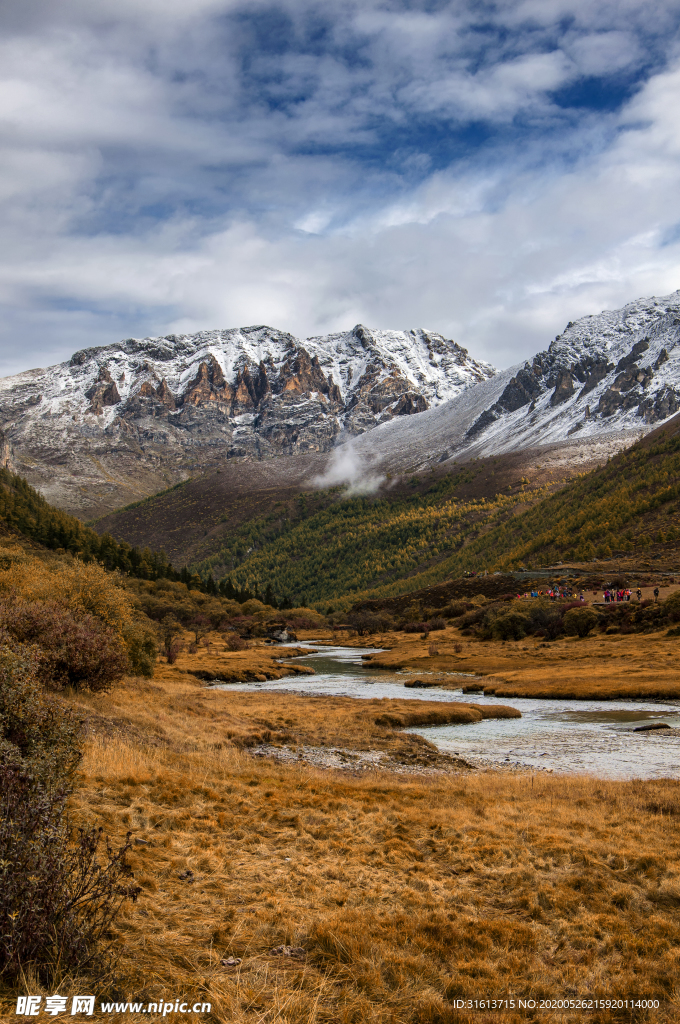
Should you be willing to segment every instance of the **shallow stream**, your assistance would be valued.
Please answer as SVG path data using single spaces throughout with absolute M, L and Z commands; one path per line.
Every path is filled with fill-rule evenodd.
M 544 770 L 591 773 L 601 777 L 637 778 L 680 777 L 680 700 L 575 701 L 502 698 L 441 688 L 405 689 L 397 674 L 365 666 L 361 655 L 375 653 L 378 649 L 319 646 L 313 653 L 295 661 L 308 661 L 315 669 L 315 676 L 292 676 L 260 683 L 225 684 L 223 689 L 264 690 L 347 696 L 358 698 L 400 698 L 485 704 L 506 704 L 519 709 L 522 719 L 489 719 L 478 723 L 409 729 L 433 742 L 441 751 L 456 753 L 476 764 L 533 767 Z M 635 726 L 664 722 L 673 728 L 650 732 L 634 732 Z M 450 683 L 460 678 L 461 687 L 473 681 L 474 677 L 451 675 Z

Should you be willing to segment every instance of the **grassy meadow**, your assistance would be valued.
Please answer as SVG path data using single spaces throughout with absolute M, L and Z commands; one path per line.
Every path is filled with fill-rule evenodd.
M 462 680 L 455 673 L 473 673 L 481 677 L 478 684 L 486 692 L 501 697 L 539 697 L 562 699 L 591 699 L 680 698 L 680 678 L 677 667 L 680 656 L 680 637 L 656 633 L 621 635 L 592 634 L 585 638 L 565 636 L 546 644 L 540 637 L 527 637 L 518 642 L 469 639 L 453 626 L 423 637 L 416 634 L 390 633 L 361 638 L 361 645 L 390 648 L 367 658 L 367 664 L 388 670 L 432 674 L 437 683 L 446 685 L 448 677 L 453 688 L 459 688 Z M 343 643 L 358 643 L 349 636 Z
M 129 678 L 112 694 L 71 697 L 87 723 L 88 739 L 73 807 L 79 821 L 100 824 L 117 839 L 132 829 L 135 843 L 127 861 L 143 894 L 119 918 L 112 937 L 119 957 L 114 979 L 101 979 L 101 994 L 120 1000 L 200 999 L 212 1004 L 211 1020 L 222 1022 L 390 1022 L 581 1021 L 582 1011 L 468 1010 L 457 1001 L 471 999 L 659 998 L 659 1010 L 595 1011 L 586 1019 L 597 1021 L 678 1020 L 680 869 L 676 850 L 680 795 L 677 782 L 605 782 L 595 779 L 448 769 L 410 775 L 376 771 L 322 772 L 303 762 L 288 766 L 253 757 L 227 738 L 226 720 L 247 719 L 247 694 L 201 689 L 196 682 L 161 671 L 152 681 Z M 279 709 L 293 731 L 311 715 L 303 706 L 293 722 L 290 696 L 269 702 L 269 717 Z M 65 978 L 60 992 L 81 991 L 79 980 Z M 357 746 L 366 741 L 361 721 L 356 721 Z

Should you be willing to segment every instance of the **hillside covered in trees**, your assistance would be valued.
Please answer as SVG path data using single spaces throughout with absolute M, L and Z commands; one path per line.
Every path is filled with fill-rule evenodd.
M 253 589 L 269 584 L 277 594 L 285 595 L 296 604 L 307 604 L 325 609 L 325 603 L 367 595 L 368 589 L 377 596 L 388 596 L 444 579 L 451 574 L 462 551 L 489 528 L 513 515 L 519 506 L 537 502 L 547 492 L 547 488 L 529 488 L 523 479 L 515 489 L 478 497 L 459 497 L 458 489 L 474 480 L 477 471 L 473 465 L 434 480 L 425 491 L 415 477 L 412 482 L 413 494 L 403 493 L 343 498 L 338 489 L 299 494 L 295 507 L 275 510 L 232 531 L 218 553 L 192 566 L 195 572 L 219 575 L 226 570 L 233 583 Z
M 546 488 L 530 488 L 524 482 L 519 493 L 500 492 L 488 497 L 458 499 L 456 489 L 470 468 L 439 479 L 424 494 L 343 498 L 336 492 L 316 492 L 299 495 L 296 517 L 272 513 L 234 530 L 218 554 L 192 567 L 197 571 L 219 574 L 227 568 L 232 582 L 252 588 L 266 580 L 277 593 L 291 594 L 296 602 L 323 607 L 330 602 L 345 608 L 355 601 L 396 596 L 469 572 L 490 571 L 551 564 L 559 560 L 588 560 L 628 554 L 674 554 L 680 535 L 680 426 L 675 419 L 599 468 L 577 477 L 551 495 Z
M 124 541 L 117 542 L 109 533 L 99 534 L 75 517 L 51 505 L 22 477 L 2 468 L 0 472 L 0 524 L 49 550 L 75 555 L 85 562 L 97 561 L 109 570 L 117 570 L 129 576 L 151 580 L 164 579 L 179 580 L 200 587 L 203 582 L 197 577 L 192 579 L 187 570 L 176 572 L 164 552 L 152 551 L 148 548 L 140 549 Z

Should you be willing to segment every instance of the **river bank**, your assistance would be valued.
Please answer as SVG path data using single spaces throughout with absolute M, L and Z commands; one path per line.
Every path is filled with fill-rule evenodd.
M 314 668 L 314 674 L 258 683 L 214 684 L 230 692 L 260 693 L 264 699 L 290 692 L 326 701 L 332 728 L 322 741 L 327 745 L 338 740 L 335 700 L 354 698 L 358 721 L 375 718 L 377 707 L 390 705 L 403 694 L 409 694 L 412 708 L 422 707 L 422 724 L 416 715 L 393 719 L 395 725 L 416 734 L 442 755 L 460 758 L 475 768 L 593 774 L 608 778 L 677 778 L 680 773 L 680 700 L 642 698 L 615 700 L 514 697 L 511 704 L 516 716 L 494 714 L 499 700 L 483 677 L 421 671 L 416 678 L 403 669 L 392 672 L 370 666 L 372 655 L 383 653 L 369 648 L 319 646 L 301 660 Z M 470 699 L 490 713 L 481 718 L 452 715 L 450 722 L 436 721 L 432 706 L 448 710 L 465 707 Z M 313 764 L 326 767 L 336 763 L 327 752 L 308 743 Z M 343 742 L 349 743 L 352 730 L 343 729 Z M 278 758 L 289 756 L 284 749 L 271 753 Z M 427 762 L 434 765 L 433 755 L 427 753 Z M 371 767 L 365 762 L 360 771 Z
M 593 634 L 585 638 L 563 637 L 549 643 L 540 638 L 528 637 L 520 641 L 483 641 L 466 637 L 454 626 L 426 635 L 395 632 L 369 634 L 360 638 L 347 633 L 339 634 L 331 642 L 329 632 L 322 636 L 319 631 L 301 635 L 300 639 L 386 649 L 367 658 L 367 665 L 391 671 L 404 670 L 416 678 L 419 673 L 464 674 L 484 677 L 483 690 L 501 698 L 524 697 L 577 700 L 666 699 L 680 699 L 680 678 L 677 667 L 680 656 L 680 637 L 667 635 L 668 631 L 622 635 Z
M 167 666 L 162 658 L 158 670 L 175 676 L 192 675 L 205 681 L 261 682 L 315 671 L 305 659 L 311 645 L 322 644 L 374 650 L 364 659 L 368 667 L 401 674 L 404 683 L 424 677 L 438 679 L 443 686 L 452 675 L 451 687 L 458 688 L 458 677 L 470 676 L 482 681 L 482 691 L 505 700 L 516 697 L 575 700 L 680 699 L 680 675 L 676 669 L 680 658 L 680 636 L 667 636 L 668 631 L 622 635 L 593 634 L 585 638 L 563 637 L 550 643 L 532 636 L 520 641 L 483 641 L 466 637 L 454 626 L 423 635 L 390 631 L 358 636 L 352 632 L 322 628 L 298 631 L 296 644 L 291 647 L 255 639 L 247 650 L 230 652 L 223 634 L 211 633 L 195 653 L 189 653 L 189 637 L 174 666 Z

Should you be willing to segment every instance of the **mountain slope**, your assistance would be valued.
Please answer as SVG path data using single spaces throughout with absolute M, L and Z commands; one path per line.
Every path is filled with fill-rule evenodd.
M 344 608 L 353 602 L 404 595 L 469 571 L 514 569 L 524 563 L 534 567 L 564 559 L 583 561 L 615 555 L 655 553 L 675 560 L 680 542 L 680 419 L 680 414 L 638 443 L 588 474 L 580 475 L 551 494 L 549 486 L 533 487 L 525 477 L 517 485 L 491 492 L 487 470 L 495 461 L 501 473 L 505 459 L 490 460 L 486 467 L 474 461 L 456 473 L 443 475 L 421 494 L 340 499 L 334 494 L 301 496 L 297 516 L 273 513 L 234 530 L 222 551 L 195 568 L 220 573 L 228 568 L 233 581 L 252 587 L 267 579 L 277 592 L 300 596 L 313 603 L 332 602 Z M 487 494 L 471 495 L 470 485 L 486 471 Z
M 531 361 L 503 371 L 461 394 L 456 400 L 424 413 L 412 421 L 395 421 L 379 426 L 370 438 L 357 438 L 351 445 L 356 457 L 383 469 L 427 467 L 440 460 L 482 457 L 549 444 L 580 440 L 584 449 L 607 438 L 610 452 L 625 447 L 680 410 L 680 290 L 664 297 L 640 299 L 616 311 L 606 311 L 568 324 L 563 333 Z
M 460 553 L 474 538 L 549 493 L 548 485 L 529 487 L 524 476 L 506 485 L 507 477 L 498 459 L 496 467 L 471 463 L 454 473 L 410 479 L 379 495 L 344 498 L 338 489 L 300 493 L 294 501 L 281 502 L 264 516 L 254 517 L 224 534 L 217 553 L 191 566 L 194 571 L 219 578 L 227 576 L 235 583 L 253 590 L 269 582 L 277 594 L 287 596 L 294 603 L 316 604 L 361 596 L 391 596 L 447 578 Z
M 118 570 L 130 576 L 145 579 L 180 579 L 180 574 L 174 571 L 165 554 L 139 549 L 123 541 L 119 544 L 107 533 L 100 535 L 74 517 L 51 505 L 24 479 L 0 467 L 0 527 L 43 548 L 76 556 L 85 562 L 97 561 L 110 570 Z
M 265 327 L 200 332 L 194 335 L 135 340 L 75 353 L 69 362 L 44 370 L 32 370 L 0 381 L 0 424 L 5 465 L 23 474 L 53 502 L 87 517 L 95 516 L 233 458 L 255 459 L 329 451 L 341 431 L 356 435 L 392 418 L 409 416 L 452 399 L 468 387 L 493 375 L 495 369 L 470 357 L 465 349 L 437 334 L 425 331 L 372 331 L 359 325 L 349 332 L 300 342 L 288 334 Z
M 676 416 L 638 443 L 614 457 L 604 466 L 571 482 L 558 492 L 511 522 L 489 533 L 483 543 L 469 553 L 483 554 L 497 569 L 525 563 L 550 564 L 560 559 L 588 560 L 594 557 L 607 558 L 616 555 L 651 552 L 675 559 L 680 536 L 680 416 Z

